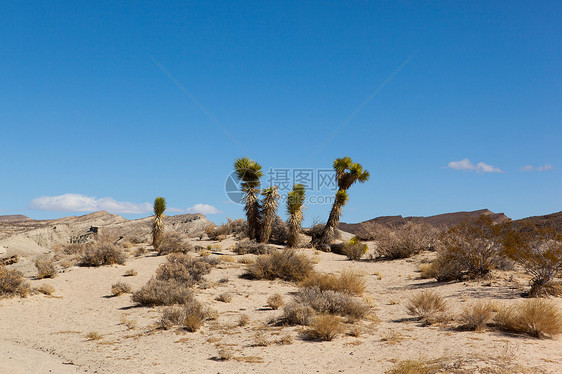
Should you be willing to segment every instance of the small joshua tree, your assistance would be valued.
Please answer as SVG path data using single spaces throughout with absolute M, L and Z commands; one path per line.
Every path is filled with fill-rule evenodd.
M 162 238 L 163 231 L 164 227 L 163 220 L 163 214 L 166 208 L 166 200 L 162 197 L 157 197 L 154 202 L 154 217 L 152 231 L 152 235 L 153 239 L 152 243 L 155 250 L 158 250 L 158 247 Z
M 303 217 L 303 205 L 305 198 L 305 187 L 301 184 L 295 184 L 292 191 L 288 194 L 287 205 L 287 211 L 289 215 L 289 236 L 288 245 L 290 248 L 298 246 L 298 240 L 301 229 L 301 224 Z
M 278 204 L 279 195 L 277 186 L 273 186 L 263 190 L 262 194 L 264 197 L 262 201 L 261 218 L 262 216 L 261 228 L 261 232 L 259 238 L 261 243 L 268 243 L 271 234 L 273 222 L 274 222 L 276 215 Z
M 322 232 L 319 237 L 313 239 L 313 244 L 325 250 L 334 237 L 335 230 L 339 222 L 343 207 L 346 203 L 348 199 L 347 190 L 356 182 L 365 183 L 369 178 L 369 172 L 363 169 L 362 165 L 355 163 L 348 157 L 336 159 L 333 163 L 333 167 L 336 172 L 336 181 L 338 185 L 338 190 L 336 194 L 334 203 L 327 222 Z
M 243 199 L 245 203 L 244 209 L 246 213 L 248 225 L 248 237 L 253 240 L 258 238 L 259 234 L 260 212 L 260 203 L 258 198 L 260 183 L 261 185 L 260 179 L 263 175 L 260 164 L 246 157 L 235 159 L 234 165 L 234 169 L 237 175 L 238 179 L 242 181 L 241 186 L 244 195 Z

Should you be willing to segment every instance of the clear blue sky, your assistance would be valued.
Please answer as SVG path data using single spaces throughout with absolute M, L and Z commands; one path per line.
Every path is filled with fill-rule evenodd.
M 221 211 L 207 216 L 217 223 L 243 216 L 242 206 L 229 203 L 223 187 L 235 157 L 248 155 L 268 168 L 330 168 L 334 158 L 348 155 L 371 172 L 370 182 L 352 187 L 342 221 L 356 222 L 382 215 L 430 215 L 452 211 L 488 208 L 515 218 L 561 211 L 562 154 L 562 1 L 381 2 L 361 1 L 150 2 L 111 1 L 73 2 L 5 1 L 0 7 L 0 130 L 0 214 L 24 214 L 37 219 L 88 213 L 101 207 L 129 218 L 146 216 L 155 196 L 165 196 L 173 214 L 183 211 Z M 315 217 L 325 220 L 331 206 L 327 204 L 308 204 L 305 224 Z M 226 135 L 217 122 L 235 137 L 236 142 Z M 200 102 L 200 107 L 180 86 Z

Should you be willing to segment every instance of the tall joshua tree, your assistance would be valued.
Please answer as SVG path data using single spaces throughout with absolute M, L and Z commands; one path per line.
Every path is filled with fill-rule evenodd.
M 275 214 L 277 210 L 278 204 L 279 195 L 277 186 L 272 186 L 272 187 L 264 189 L 262 193 L 263 197 L 262 203 L 261 216 L 262 220 L 261 225 L 261 231 L 259 235 L 259 241 L 262 243 L 267 243 L 270 237 L 272 229 L 272 225 L 275 219 Z
M 292 191 L 288 193 L 287 204 L 287 211 L 289 215 L 289 235 L 288 246 L 291 248 L 296 247 L 298 243 L 299 234 L 301 229 L 301 224 L 303 217 L 303 205 L 305 198 L 305 187 L 301 184 L 295 184 Z
M 257 239 L 259 234 L 260 212 L 260 204 L 258 198 L 260 183 L 261 185 L 260 179 L 263 175 L 260 164 L 246 157 L 235 159 L 234 168 L 238 178 L 242 181 L 241 186 L 244 195 L 243 199 L 245 203 L 244 209 L 247 217 L 248 233 L 250 239 Z
M 365 183 L 369 178 L 369 172 L 363 169 L 362 165 L 352 162 L 351 158 L 347 157 L 335 159 L 332 166 L 336 172 L 336 181 L 338 186 L 338 190 L 335 196 L 335 200 L 325 227 L 319 237 L 313 240 L 313 244 L 318 245 L 325 248 L 331 241 L 334 237 L 335 230 L 339 222 L 343 207 L 346 203 L 348 199 L 348 195 L 347 190 L 356 182 Z
M 163 214 L 166 208 L 166 200 L 162 197 L 157 197 L 154 202 L 154 217 L 152 230 L 153 242 L 153 246 L 155 250 L 157 250 L 161 240 L 163 232 L 164 227 L 163 222 Z

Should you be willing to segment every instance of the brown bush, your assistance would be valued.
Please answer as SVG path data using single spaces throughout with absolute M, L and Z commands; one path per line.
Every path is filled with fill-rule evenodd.
M 127 284 L 123 282 L 119 282 L 112 285 L 111 290 L 113 296 L 119 296 L 123 294 L 130 293 L 132 293 L 132 289 L 131 289 L 130 285 Z
M 313 309 L 310 306 L 301 304 L 297 302 L 292 302 L 285 305 L 283 309 L 283 314 L 281 319 L 283 323 L 290 325 L 309 325 L 315 313 Z
M 223 240 L 229 235 L 233 234 L 239 237 L 243 237 L 247 231 L 247 226 L 246 222 L 242 219 L 238 219 L 234 220 L 227 218 L 228 222 L 219 226 L 208 226 L 205 230 L 205 232 L 211 240 Z
M 132 300 L 140 305 L 151 306 L 165 305 L 184 304 L 193 300 L 193 294 L 186 284 L 174 281 L 167 281 L 155 279 L 153 278 L 139 290 L 133 293 Z
M 38 279 L 49 278 L 54 278 L 57 274 L 57 270 L 53 261 L 52 257 L 38 257 L 34 263 L 36 268 L 38 272 L 37 277 Z
M 233 297 L 231 293 L 222 293 L 216 297 L 216 300 L 219 301 L 226 303 L 230 303 L 231 302 Z
M 167 257 L 167 262 L 160 265 L 156 272 L 156 279 L 167 281 L 174 281 L 185 284 L 187 286 L 192 286 L 201 281 L 204 275 L 208 274 L 211 270 L 210 260 L 199 258 L 195 258 L 189 255 L 183 254 L 172 254 Z
M 276 310 L 283 306 L 284 305 L 284 301 L 282 296 L 280 294 L 276 293 L 268 298 L 267 300 L 267 304 L 271 309 Z
M 342 246 L 342 253 L 350 260 L 360 260 L 363 255 L 367 252 L 368 246 L 360 241 L 360 239 L 356 236 Z
M 502 307 L 495 316 L 494 321 L 499 329 L 508 332 L 521 333 L 525 333 L 531 336 L 539 338 L 553 337 L 562 333 L 562 315 L 559 309 L 555 303 L 549 300 L 541 299 L 530 299 L 509 307 Z
M 233 248 L 233 252 L 241 255 L 248 254 L 264 255 L 273 253 L 277 251 L 276 247 L 266 244 L 261 243 L 257 243 L 253 241 L 248 240 L 244 240 L 237 243 L 235 247 Z
M 160 239 L 160 243 L 158 245 L 158 255 L 164 255 L 172 253 L 181 253 L 185 254 L 194 250 L 192 245 L 184 241 L 181 237 L 177 232 L 166 232 L 164 236 Z
M 524 222 L 520 228 L 511 228 L 506 237 L 505 253 L 512 259 L 523 266 L 523 267 L 532 277 L 532 282 L 531 289 L 529 293 L 530 297 L 537 297 L 550 295 L 557 296 L 562 294 L 562 285 L 555 279 L 562 274 L 562 233 L 558 232 L 554 227 L 549 226 L 539 227 L 528 222 Z
M 459 318 L 461 324 L 461 328 L 463 329 L 479 331 L 483 330 L 487 324 L 491 322 L 493 318 L 495 309 L 496 309 L 495 304 L 488 302 L 483 301 L 479 301 L 475 303 L 464 308 L 462 313 Z
M 19 271 L 14 269 L 10 270 L 4 266 L 0 266 L 0 298 L 5 297 L 11 297 L 16 296 L 25 297 L 29 294 L 30 290 L 29 282 L 25 282 L 23 274 Z
M 341 274 L 319 273 L 313 273 L 303 280 L 299 285 L 305 288 L 318 288 L 323 291 L 329 290 L 346 293 L 359 296 L 362 295 L 365 289 L 365 281 L 362 274 L 348 270 L 344 270 Z
M 424 250 L 434 249 L 437 238 L 437 230 L 428 225 L 411 222 L 398 227 L 392 232 L 388 231 L 384 231 L 379 234 L 377 249 L 377 254 L 382 257 L 392 259 L 408 258 Z
M 246 275 L 255 279 L 263 279 L 272 280 L 279 278 L 288 281 L 301 281 L 313 272 L 313 262 L 305 255 L 297 252 L 291 249 L 286 249 L 271 254 L 258 256 L 255 263 L 248 266 Z
M 425 290 L 427 291 L 422 291 L 414 295 L 410 298 L 406 307 L 409 313 L 414 316 L 429 323 L 439 319 L 443 312 L 447 311 L 447 305 L 443 297 L 436 292 Z
M 340 317 L 329 314 L 322 314 L 315 317 L 312 322 L 310 326 L 311 328 L 303 332 L 304 339 L 315 340 L 319 340 L 330 341 L 334 339 L 338 334 L 342 333 L 343 329 L 342 323 Z
M 317 288 L 301 288 L 294 296 L 294 302 L 304 306 L 308 306 L 318 313 L 324 313 L 335 314 L 347 317 L 353 320 L 363 319 L 370 311 L 370 307 L 361 301 L 347 294 L 330 290 L 323 291 Z
M 160 323 L 163 328 L 168 329 L 175 325 L 179 325 L 185 327 L 188 331 L 193 332 L 197 331 L 202 326 L 205 321 L 216 319 L 217 315 L 216 311 L 209 309 L 196 300 L 192 300 L 182 305 L 174 306 L 165 309 L 163 312 Z
M 441 237 L 438 256 L 435 260 L 433 269 L 437 271 L 436 277 L 438 281 L 460 280 L 477 278 L 487 275 L 502 260 L 504 247 L 504 237 L 503 226 L 495 224 L 491 217 L 483 215 L 476 220 L 463 222 L 447 231 Z
M 36 290 L 41 293 L 45 295 L 51 295 L 56 291 L 54 287 L 52 285 L 48 284 L 42 284 L 42 285 L 35 289 Z
M 288 242 L 290 234 L 289 229 L 289 225 L 284 221 L 277 215 L 276 215 L 272 225 L 272 229 L 270 237 L 270 242 L 280 244 L 284 244 Z
M 95 267 L 104 265 L 119 264 L 125 264 L 125 256 L 122 249 L 107 241 L 97 241 L 95 242 L 85 244 L 83 250 L 80 262 L 81 266 Z

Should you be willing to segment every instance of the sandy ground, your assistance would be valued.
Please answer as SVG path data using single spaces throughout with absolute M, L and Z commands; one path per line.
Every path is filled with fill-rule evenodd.
M 562 338 L 540 340 L 520 335 L 510 335 L 495 331 L 474 332 L 458 331 L 449 326 L 422 326 L 408 315 L 405 305 L 409 296 L 424 289 L 434 289 L 446 298 L 453 313 L 460 312 L 465 305 L 479 298 L 508 303 L 520 301 L 525 284 L 521 277 L 501 272 L 496 273 L 492 281 L 461 282 L 441 284 L 430 280 L 419 279 L 418 266 L 421 260 L 433 255 L 429 252 L 407 260 L 389 261 L 348 261 L 344 256 L 302 249 L 316 261 L 316 271 L 334 273 L 349 269 L 363 272 L 367 280 L 366 298 L 374 305 L 376 317 L 358 323 L 364 332 L 358 337 L 342 335 L 330 342 L 311 342 L 300 338 L 301 327 L 281 327 L 266 324 L 281 313 L 267 307 L 267 297 L 279 292 L 287 302 L 297 287 L 292 283 L 280 281 L 257 281 L 240 278 L 246 266 L 236 262 L 222 262 L 206 277 L 211 287 L 195 291 L 198 299 L 219 311 L 218 321 L 207 322 L 198 332 L 190 333 L 178 328 L 164 330 L 157 328 L 162 308 L 136 307 L 129 295 L 111 297 L 111 285 L 122 280 L 137 289 L 146 283 L 165 259 L 149 253 L 142 257 L 130 257 L 125 265 L 95 268 L 72 267 L 53 279 L 35 280 L 30 258 L 24 259 L 17 265 L 25 273 L 33 288 L 47 282 L 57 290 L 52 296 L 35 295 L 22 299 L 0 299 L 0 373 L 248 373 L 263 372 L 286 373 L 383 373 L 392 368 L 397 361 L 411 359 L 436 360 L 447 363 L 450 372 L 529 373 L 562 373 Z M 215 254 L 233 254 L 227 250 L 232 241 L 221 244 L 213 243 Z M 234 359 L 223 361 L 217 359 L 219 349 L 231 350 Z M 218 294 L 230 292 L 234 296 L 230 304 L 215 300 Z M 241 314 L 247 314 L 251 322 L 244 327 L 237 326 Z M 292 336 L 292 344 L 282 345 L 275 342 L 288 335 Z M 103 337 L 98 340 L 89 340 L 85 335 L 94 331 Z M 138 272 L 138 276 L 124 277 L 125 271 L 132 268 Z M 255 346 L 259 339 L 271 342 L 266 346 Z M 196 241 L 192 243 L 205 246 L 210 243 Z M 562 299 L 553 299 L 562 308 Z

